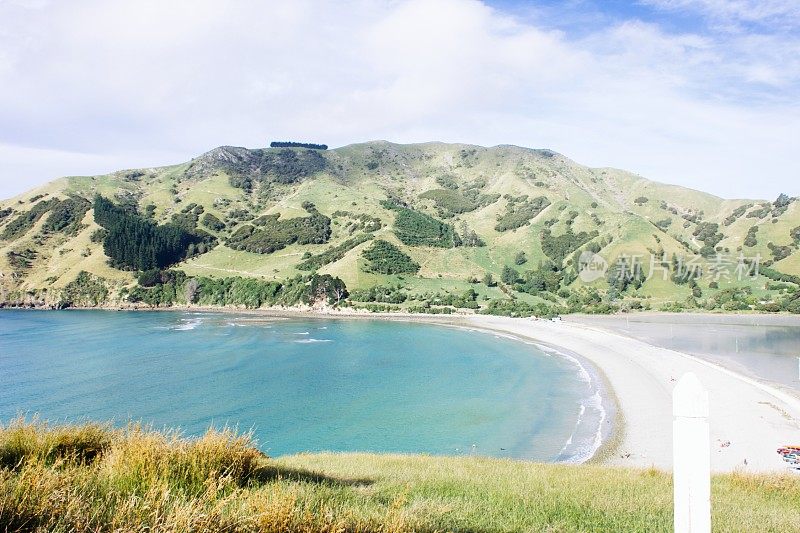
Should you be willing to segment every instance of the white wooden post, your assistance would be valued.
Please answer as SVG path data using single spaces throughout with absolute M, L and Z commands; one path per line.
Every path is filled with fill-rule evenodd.
M 708 420 L 709 407 L 708 394 L 694 373 L 689 372 L 680 379 L 673 392 L 673 473 L 674 495 L 674 532 L 679 533 L 706 533 L 711 531 L 710 489 L 710 440 Z

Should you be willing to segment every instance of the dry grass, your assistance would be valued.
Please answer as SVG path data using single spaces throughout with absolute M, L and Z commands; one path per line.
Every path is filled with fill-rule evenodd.
M 556 531 L 671 531 L 671 481 L 669 475 L 654 469 L 640 470 L 591 466 L 547 465 L 495 459 L 353 454 L 315 454 L 269 459 L 255 448 L 249 437 L 212 429 L 200 439 L 182 439 L 175 433 L 162 434 L 134 425 L 121 430 L 101 425 L 54 427 L 19 420 L 0 428 L 0 531 L 67 531 L 352 532 L 454 531 L 463 532 Z M 765 476 L 734 474 L 713 479 L 714 526 L 717 531 L 800 531 L 800 478 L 791 475 Z

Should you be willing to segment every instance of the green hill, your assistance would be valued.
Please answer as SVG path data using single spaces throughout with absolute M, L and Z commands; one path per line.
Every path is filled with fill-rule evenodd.
M 188 303 L 257 307 L 279 304 L 346 305 L 371 309 L 446 312 L 462 309 L 505 314 L 548 314 L 574 311 L 609 312 L 622 308 L 800 311 L 797 289 L 800 273 L 800 202 L 784 196 L 776 200 L 727 200 L 685 188 L 657 183 L 621 170 L 587 168 L 549 150 L 436 143 L 401 145 L 378 141 L 334 149 L 218 147 L 182 165 L 121 171 L 106 175 L 63 178 L 0 203 L 0 296 L 5 305 L 172 305 Z M 590 280 L 578 274 L 594 252 L 608 262 L 608 270 Z

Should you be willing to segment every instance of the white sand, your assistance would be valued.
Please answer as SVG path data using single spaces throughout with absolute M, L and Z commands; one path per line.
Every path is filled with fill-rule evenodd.
M 670 469 L 672 464 L 672 390 L 677 379 L 687 372 L 694 372 L 710 393 L 711 469 L 718 472 L 738 470 L 755 472 L 786 470 L 786 465 L 775 451 L 780 445 L 800 443 L 800 399 L 793 395 L 686 354 L 653 346 L 618 334 L 573 323 L 541 321 L 487 316 L 473 316 L 465 319 L 466 324 L 509 333 L 563 348 L 579 354 L 593 363 L 604 373 L 616 397 L 625 423 L 618 429 L 620 446 L 604 462 L 608 464 Z

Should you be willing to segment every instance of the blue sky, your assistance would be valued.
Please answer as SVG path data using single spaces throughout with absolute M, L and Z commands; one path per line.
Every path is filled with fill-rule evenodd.
M 723 30 L 722 21 L 733 22 L 747 32 L 776 31 L 775 22 L 789 12 L 796 10 L 790 1 L 769 2 L 730 0 L 676 0 L 641 0 L 637 1 L 611 0 L 555 0 L 531 1 L 497 0 L 486 3 L 499 10 L 524 18 L 534 17 L 535 22 L 562 29 L 573 34 L 592 32 L 600 25 L 612 25 L 631 20 L 637 20 L 658 25 L 666 31 L 682 33 L 710 33 Z M 750 17 L 742 17 L 740 11 L 753 11 L 758 4 L 766 5 L 768 12 L 761 15 L 755 14 Z
M 218 145 L 264 146 L 272 139 L 298 139 L 338 146 L 377 138 L 407 143 L 434 140 L 492 145 L 505 143 L 554 149 L 583 164 L 623 168 L 660 181 L 688 186 L 728 197 L 774 198 L 780 191 L 800 196 L 796 159 L 800 149 L 800 8 L 798 0 L 579 0 L 530 2 L 459 0 L 373 0 L 266 2 L 247 0 L 104 1 L 0 0 L 0 196 L 7 197 L 62 175 L 89 174 L 183 161 Z

